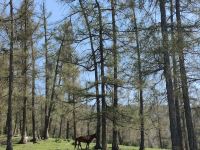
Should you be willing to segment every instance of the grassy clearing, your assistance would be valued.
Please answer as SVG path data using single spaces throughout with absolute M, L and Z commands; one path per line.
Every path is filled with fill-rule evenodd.
M 19 139 L 20 138 L 14 138 L 14 150 L 74 150 L 74 148 L 73 141 L 60 140 L 56 139 L 51 139 L 44 141 L 43 140 L 39 141 L 37 142 L 39 143 L 34 144 L 30 142 L 29 142 L 26 144 L 16 144 Z M 138 147 L 128 146 L 122 146 L 121 144 L 120 149 L 123 150 L 138 150 Z M 1 137 L 0 138 L 0 150 L 5 150 L 6 146 L 5 145 L 5 138 Z M 146 148 L 146 150 L 158 150 L 160 149 L 152 148 Z M 94 143 L 93 142 L 90 146 L 91 150 L 94 145 Z M 108 145 L 108 148 L 111 149 L 111 145 Z M 86 145 L 82 144 L 82 147 L 85 148 L 85 146 Z

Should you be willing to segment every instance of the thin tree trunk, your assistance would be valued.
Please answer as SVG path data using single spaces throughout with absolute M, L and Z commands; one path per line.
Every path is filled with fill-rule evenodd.
M 25 0 L 25 5 L 24 3 L 25 10 L 24 8 L 25 13 L 24 11 L 25 16 L 24 21 L 25 21 L 24 24 L 24 38 L 22 42 L 23 42 L 24 46 L 24 58 L 22 58 L 23 60 L 23 65 L 24 65 L 23 67 L 22 74 L 24 82 L 23 85 L 23 117 L 22 128 L 22 132 L 21 139 L 19 143 L 24 144 L 28 143 L 27 142 L 26 137 L 26 133 L 27 117 L 26 119 L 27 115 L 27 86 L 28 82 L 27 75 L 28 67 L 27 67 L 28 51 L 27 41 L 28 39 L 27 40 L 28 33 L 27 35 L 28 21 L 27 11 L 28 9 L 28 4 L 27 0 Z
M 105 150 L 107 149 L 107 141 L 106 124 L 106 107 L 105 90 L 105 80 L 104 63 L 104 55 L 103 38 L 103 32 L 102 17 L 101 8 L 99 4 L 98 0 L 94 0 L 96 1 L 96 4 L 98 9 L 98 13 L 99 29 L 99 45 L 100 55 L 101 71 L 101 83 L 102 81 L 101 88 L 102 105 L 102 149 Z
M 4 119 L 2 117 L 2 113 L 0 109 L 0 135 L 4 133 L 2 133 L 2 128 Z M 0 85 L 0 90 L 3 91 L 3 86 Z M 0 101 L 2 97 L 2 92 L 0 92 Z M 1 81 L 0 80 L 0 82 L 1 82 Z M 14 132 L 13 131 L 13 133 L 14 133 Z
M 160 147 L 162 150 L 163 146 L 162 138 L 161 129 L 160 118 L 158 114 L 157 116 L 158 126 L 158 134 Z
M 163 148 L 162 139 L 161 131 L 159 127 L 158 132 L 159 138 L 160 148 Z
M 99 89 L 98 72 L 98 66 L 96 60 L 96 56 L 93 42 L 91 30 L 87 15 L 85 9 L 83 5 L 82 0 L 79 0 L 80 5 L 83 13 L 87 28 L 89 36 L 91 49 L 92 50 L 92 54 L 94 66 L 95 72 L 95 83 L 96 81 L 95 85 L 96 93 L 97 111 L 97 117 L 96 134 L 96 142 L 95 149 L 99 149 L 101 148 L 100 141 L 100 126 L 101 128 L 100 119 L 101 119 L 100 112 L 100 106 L 99 93 Z
M 197 150 L 197 146 L 196 137 L 194 130 L 192 118 L 192 115 L 190 106 L 190 102 L 188 90 L 187 79 L 186 71 L 185 67 L 184 56 L 183 49 L 184 51 L 183 40 L 183 36 L 181 26 L 180 8 L 180 1 L 178 0 L 176 0 L 176 13 L 177 25 L 178 37 L 177 46 L 179 54 L 179 62 L 180 68 L 181 82 L 183 98 L 185 114 L 186 122 L 187 129 L 188 135 L 189 146 L 191 150 Z
M 36 143 L 36 133 L 35 118 L 35 74 L 36 76 L 35 72 L 36 74 L 35 69 L 35 57 L 33 43 L 33 38 L 31 42 L 32 56 L 32 135 L 33 137 L 32 142 L 35 143 Z
M 20 134 L 22 134 L 22 122 L 21 117 L 19 122 L 20 126 Z M 20 116 L 21 116 L 21 115 L 20 114 Z
M 52 124 L 53 120 L 51 117 L 49 123 L 48 133 L 51 133 L 52 128 Z
M 75 101 L 74 93 L 72 97 L 74 98 L 72 98 L 73 100 L 73 128 L 74 134 L 73 138 L 75 139 L 77 135 L 76 130 L 76 115 L 75 108 L 76 110 L 75 105 L 76 102 Z
M 27 107 L 26 109 L 27 105 L 27 97 L 24 97 L 23 106 L 23 115 L 22 124 L 21 139 L 19 143 L 22 144 L 26 144 L 27 143 L 26 138 L 26 113 Z
M 185 145 L 184 144 L 185 150 L 189 150 L 189 145 L 187 131 L 186 123 L 184 111 L 182 111 L 182 116 L 181 116 L 183 124 L 182 130 L 183 132 L 184 141 Z
M 118 134 L 119 144 L 122 145 L 123 145 L 123 139 L 119 130 L 118 129 Z
M 48 65 L 48 47 L 47 32 L 47 26 L 46 15 L 46 11 L 44 1 L 43 3 L 43 23 L 44 31 L 45 45 L 44 43 L 45 49 L 45 78 L 46 76 L 45 80 L 46 84 L 45 82 L 45 119 L 44 130 L 43 137 L 44 139 L 48 139 L 49 135 L 48 132 L 49 128 L 48 121 L 49 121 L 48 119 L 48 115 L 49 99 L 49 80 Z
M 7 119 L 7 123 L 6 121 L 7 127 L 7 143 L 6 150 L 13 150 L 12 141 L 12 101 L 13 85 L 13 51 L 14 37 L 13 14 L 13 2 L 14 1 L 10 0 L 10 11 L 11 25 L 10 42 L 10 47 L 9 64 L 9 85 L 8 98 L 8 102 Z
M 90 135 L 90 125 L 91 119 L 87 120 L 87 135 Z M 86 106 L 88 106 L 88 101 L 86 99 Z M 89 109 L 89 108 L 88 107 L 88 109 Z
M 14 126 L 13 137 L 16 133 L 18 120 L 18 111 L 15 116 L 15 124 Z
M 140 119 L 140 150 L 144 150 L 145 146 L 144 148 L 144 118 L 143 101 L 143 86 L 142 88 L 143 84 L 142 75 L 141 60 L 140 51 L 139 38 L 139 34 L 137 26 L 137 19 L 135 14 L 135 10 L 134 7 L 136 6 L 133 6 L 134 23 L 134 27 L 136 32 L 135 31 L 136 41 L 137 57 L 138 77 L 139 85 L 138 90 L 139 88 L 139 93 L 140 109 L 140 113 L 139 111 Z
M 158 101 L 158 97 L 154 95 L 155 99 L 156 97 L 157 104 L 156 102 L 157 107 L 156 112 L 157 116 L 158 130 L 158 135 L 160 147 L 162 150 L 163 146 L 162 137 L 161 127 L 161 123 L 159 113 L 159 108 L 160 106 Z
M 173 42 L 175 41 L 174 34 L 174 29 L 173 22 L 174 24 L 173 17 L 173 0 L 170 0 L 170 12 L 171 28 L 171 42 L 172 40 L 171 44 L 172 50 L 171 48 L 172 53 L 172 57 L 173 69 L 173 75 L 174 83 L 173 81 L 174 91 L 174 97 L 176 110 L 177 126 L 179 137 L 180 139 L 181 149 L 184 149 L 183 140 L 181 124 L 180 111 L 179 100 L 178 87 L 178 83 L 177 76 L 178 76 L 177 72 L 177 68 L 176 53 L 176 46 L 174 50 L 173 47 L 174 49 L 174 44 Z
M 40 104 L 40 114 L 41 112 L 40 117 L 40 123 L 39 134 L 41 137 L 41 139 L 44 139 L 44 135 L 43 137 L 44 133 L 44 125 L 43 127 L 44 123 L 44 119 L 45 119 L 43 116 L 43 112 L 42 114 L 43 110 L 43 106 L 44 105 Z
M 59 136 L 57 137 L 61 138 L 62 136 L 62 129 L 63 119 L 63 115 L 61 115 L 60 118 L 60 120 L 61 118 L 60 123 Z
M 112 46 L 113 59 L 114 63 L 113 61 L 114 67 L 113 65 L 114 75 L 114 89 L 113 106 L 113 137 L 112 146 L 112 150 L 117 150 L 119 149 L 118 142 L 118 136 L 117 121 L 117 117 L 118 101 L 118 93 L 117 89 L 118 91 L 117 77 L 118 79 L 117 75 L 118 67 L 117 68 L 118 63 L 117 60 L 118 62 L 117 56 L 118 58 L 117 54 L 118 56 L 117 48 L 117 44 L 116 21 L 115 22 L 116 9 L 115 11 L 116 2 L 115 0 L 111 0 L 112 19 L 112 32 L 113 32 L 112 36 L 113 48 Z
M 55 138 L 56 130 L 56 125 L 53 130 L 53 134 L 52 137 Z
M 37 139 L 40 140 L 41 138 L 40 129 L 38 127 L 37 132 Z
M 87 122 L 87 135 L 90 135 L 90 122 Z
M 62 39 L 60 47 L 57 55 L 58 55 L 56 63 L 56 66 L 54 74 L 53 84 L 50 98 L 50 102 L 49 104 L 47 117 L 47 119 L 45 115 L 45 121 L 46 119 L 49 121 L 45 122 L 45 136 L 48 135 L 48 131 L 50 122 L 51 115 L 54 105 L 54 104 L 53 100 L 54 102 L 55 90 L 57 77 L 59 64 L 61 52 L 63 45 L 65 37 L 65 34 L 63 38 L 64 39 Z M 45 137 L 44 138 L 45 140 Z
M 66 135 L 66 139 L 69 139 L 69 121 L 67 119 L 67 124 Z
M 178 134 L 176 112 L 174 101 L 173 85 L 172 80 L 171 72 L 170 67 L 169 50 L 168 43 L 168 39 L 167 26 L 166 17 L 165 0 L 160 0 L 160 5 L 161 21 L 161 25 L 163 45 L 163 51 L 162 49 L 164 56 L 164 74 L 166 81 L 167 96 L 168 102 L 169 111 L 170 129 L 171 133 L 172 149 L 175 150 L 180 150 L 181 146 L 180 143 L 180 139 Z

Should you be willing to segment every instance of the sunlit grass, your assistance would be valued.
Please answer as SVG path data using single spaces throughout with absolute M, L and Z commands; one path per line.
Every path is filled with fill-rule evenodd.
M 17 143 L 19 140 L 19 138 L 14 138 L 14 145 L 13 143 L 14 150 L 74 150 L 74 148 L 73 141 L 62 140 L 58 139 L 50 139 L 43 141 L 45 140 L 38 141 L 38 143 L 34 144 L 30 142 L 29 142 L 26 144 L 17 144 Z M 138 147 L 128 146 L 124 146 L 120 145 L 120 149 L 123 150 L 138 150 Z M 5 150 L 6 146 L 5 145 L 5 137 L 0 137 L 0 143 L 4 143 L 0 145 L 0 150 Z M 144 150 L 158 150 L 160 149 L 152 148 L 147 148 Z M 93 149 L 94 145 L 94 143 L 91 143 L 90 148 Z M 108 149 L 111 149 L 111 145 L 109 143 L 108 145 Z M 86 145 L 82 144 L 82 147 L 85 148 L 85 146 Z

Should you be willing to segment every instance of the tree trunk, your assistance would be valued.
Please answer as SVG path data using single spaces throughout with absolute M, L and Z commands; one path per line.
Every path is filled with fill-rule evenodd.
M 59 64 L 60 59 L 61 51 L 63 47 L 63 45 L 65 38 L 65 34 L 62 40 L 58 51 L 55 70 L 54 75 L 52 89 L 50 99 L 49 105 L 47 105 L 49 107 L 47 107 L 48 109 L 47 112 L 48 110 L 47 117 L 45 113 L 45 122 L 44 137 L 42 138 L 47 139 L 48 139 L 48 133 L 49 127 L 51 116 L 52 111 L 54 106 L 54 104 L 53 100 L 54 102 L 55 90 L 57 77 Z M 45 107 L 46 110 L 46 105 Z
M 75 105 L 75 98 L 73 93 L 73 129 L 74 133 L 73 138 L 75 139 L 77 135 L 75 134 L 77 134 L 76 131 L 76 115 L 75 108 L 76 110 Z
M 15 124 L 14 126 L 13 137 L 16 133 L 18 120 L 18 111 L 15 116 Z
M 7 143 L 6 150 L 13 150 L 12 141 L 12 101 L 13 85 L 13 44 L 14 38 L 13 40 L 14 34 L 13 13 L 13 2 L 14 1 L 10 0 L 10 11 L 11 25 L 10 42 L 10 47 L 9 64 L 9 85 L 8 98 L 8 102 L 7 119 L 6 123 L 7 125 Z
M 176 0 L 176 12 L 177 26 L 178 36 L 177 45 L 179 56 L 180 73 L 181 77 L 181 82 L 183 98 L 185 114 L 186 122 L 187 129 L 188 135 L 189 146 L 191 150 L 197 150 L 197 146 L 196 137 L 194 130 L 193 124 L 191 111 L 190 104 L 189 94 L 188 91 L 187 78 L 184 59 L 184 54 L 183 52 L 184 48 L 183 44 L 184 44 L 182 31 L 181 26 L 180 8 L 180 1 L 178 0 Z
M 123 145 L 123 137 L 121 135 L 120 131 L 118 129 L 118 134 L 119 144 L 122 145 Z
M 90 122 L 87 122 L 87 135 L 90 135 Z
M 4 134 L 3 133 L 3 124 L 2 113 L 0 111 L 0 135 Z
M 140 51 L 139 38 L 139 34 L 137 26 L 137 19 L 135 14 L 135 10 L 134 7 L 136 6 L 133 6 L 134 23 L 134 27 L 136 32 L 135 31 L 136 41 L 137 57 L 137 63 L 138 75 L 139 87 L 137 87 L 139 92 L 139 96 L 140 108 L 139 112 L 140 120 L 140 150 L 144 150 L 145 146 L 144 148 L 144 118 L 143 101 L 143 84 L 142 75 L 141 60 Z
M 24 97 L 23 106 L 23 115 L 22 124 L 21 139 L 19 143 L 22 144 L 26 144 L 27 143 L 26 138 L 26 115 L 27 107 L 26 109 L 27 105 L 27 97 Z
M 96 1 L 96 4 L 98 9 L 98 13 L 99 29 L 99 45 L 100 55 L 101 71 L 101 83 L 102 81 L 101 88 L 102 105 L 102 149 L 105 150 L 107 149 L 107 141 L 106 124 L 106 107 L 105 90 L 105 80 L 104 63 L 104 55 L 103 38 L 103 30 L 102 17 L 101 8 L 99 4 L 98 0 L 94 0 Z
M 53 134 L 52 137 L 55 138 L 56 130 L 56 125 L 53 130 Z
M 171 133 L 172 149 L 175 150 L 180 150 L 181 146 L 180 143 L 180 139 L 178 134 L 176 112 L 174 101 L 173 85 L 172 80 L 171 72 L 170 67 L 169 50 L 168 43 L 168 39 L 167 26 L 166 17 L 165 0 L 160 0 L 160 4 L 161 22 L 161 26 L 163 42 L 163 47 L 162 51 L 164 56 L 164 74 L 166 81 L 167 96 L 168 102 L 169 111 L 170 129 Z
M 32 56 L 32 135 L 33 137 L 32 142 L 35 143 L 36 143 L 36 128 L 35 123 L 36 125 L 35 118 L 35 74 L 36 76 L 35 67 L 35 57 L 33 43 L 33 38 L 31 42 Z
M 162 149 L 163 147 L 162 140 L 161 129 L 159 127 L 158 131 L 159 139 L 160 148 Z
M 53 120 L 54 119 L 50 118 L 48 130 L 48 133 L 51 133 L 52 128 L 52 124 Z
M 62 136 L 62 129 L 63 119 L 63 115 L 61 115 L 60 118 L 60 126 L 58 139 L 59 138 L 63 137 Z
M 88 19 L 85 9 L 83 5 L 82 0 L 79 0 L 79 1 L 86 24 L 89 36 L 91 49 L 92 51 L 92 56 L 94 65 L 95 73 L 95 84 L 96 94 L 97 110 L 97 117 L 96 134 L 96 142 L 95 149 L 99 149 L 101 148 L 100 141 L 100 128 L 101 126 L 100 121 L 101 117 L 100 112 L 100 106 L 99 93 L 99 89 L 98 72 L 98 65 L 96 61 L 96 57 L 93 41 L 92 36 L 91 29 Z
M 48 114 L 49 100 L 49 80 L 48 65 L 48 47 L 47 32 L 47 27 L 46 14 L 46 10 L 44 2 L 43 3 L 43 23 L 44 31 L 45 45 L 44 43 L 45 49 L 45 78 L 46 76 L 45 80 L 46 84 L 45 82 L 45 111 L 44 130 L 43 137 L 44 139 L 48 139 L 49 135 L 48 133 L 49 127 L 48 120 L 49 122 L 48 118 Z
M 178 88 L 178 81 L 177 76 L 178 76 L 177 72 L 177 68 L 176 53 L 176 46 L 174 50 L 173 47 L 174 49 L 174 44 L 173 42 L 175 41 L 174 34 L 174 29 L 173 22 L 174 24 L 173 17 L 173 0 L 170 0 L 170 12 L 171 28 L 171 42 L 172 40 L 171 45 L 172 56 L 173 70 L 173 75 L 174 83 L 173 81 L 174 91 L 174 96 L 176 111 L 177 123 L 177 127 L 178 131 L 177 129 L 179 135 L 181 147 L 181 149 L 184 149 L 183 140 L 181 124 L 180 111 L 179 99 Z
M 26 119 L 27 115 L 27 87 L 28 83 L 27 74 L 28 68 L 27 64 L 28 54 L 28 48 L 27 44 L 28 40 L 27 38 L 28 34 L 27 35 L 28 31 L 27 29 L 28 27 L 28 16 L 27 12 L 28 8 L 28 2 L 29 1 L 25 0 L 25 10 L 24 15 L 25 13 L 24 19 L 25 23 L 24 21 L 24 37 L 22 43 L 23 41 L 24 46 L 23 51 L 24 49 L 24 57 L 22 58 L 23 60 L 23 66 L 24 64 L 23 68 L 22 73 L 24 83 L 23 84 L 23 113 L 22 128 L 22 132 L 21 139 L 19 143 L 24 144 L 28 143 L 27 142 L 26 137 L 26 133 L 27 117 Z
M 66 135 L 66 139 L 69 139 L 69 121 L 67 119 L 67 124 Z
M 19 122 L 20 124 L 20 133 L 22 136 L 22 122 L 21 117 Z M 21 116 L 21 115 L 20 114 L 20 116 Z
M 118 144 L 118 138 L 117 121 L 117 117 L 118 101 L 118 97 L 117 92 L 118 88 L 117 81 L 117 72 L 118 68 L 117 67 L 118 63 L 117 60 L 118 62 L 117 56 L 118 58 L 117 46 L 116 23 L 115 19 L 116 11 L 115 13 L 116 9 L 115 11 L 116 2 L 115 0 L 111 0 L 112 19 L 112 32 L 113 32 L 112 36 L 113 48 L 112 46 L 113 59 L 114 63 L 113 61 L 114 67 L 113 65 L 114 69 L 113 67 L 114 73 L 114 89 L 113 106 L 113 137 L 112 146 L 112 150 L 117 150 L 119 149 Z
M 182 130 L 183 132 L 183 136 L 184 140 L 183 138 L 184 142 L 185 146 L 184 144 L 185 150 L 189 150 L 189 146 L 188 139 L 187 130 L 185 116 L 184 112 L 183 110 L 181 116 L 183 124 Z
M 160 118 L 158 114 L 157 116 L 158 126 L 158 135 L 160 147 L 162 150 L 163 146 L 162 138 L 161 129 Z

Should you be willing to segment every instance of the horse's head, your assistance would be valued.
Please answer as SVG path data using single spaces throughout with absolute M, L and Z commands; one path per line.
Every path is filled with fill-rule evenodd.
M 95 134 L 91 135 L 93 138 L 96 138 L 96 133 L 93 133 Z

